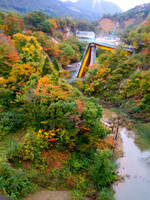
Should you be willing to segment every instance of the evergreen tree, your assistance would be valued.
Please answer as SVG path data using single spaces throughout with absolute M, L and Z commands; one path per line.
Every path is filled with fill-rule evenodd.
M 59 66 L 56 59 L 54 58 L 53 62 L 54 68 L 58 71 L 60 71 Z
M 53 69 L 54 71 L 53 66 L 48 57 L 46 57 L 44 63 L 44 64 L 42 68 L 42 76 L 46 75 L 47 74 L 52 74 L 53 71 Z
M 53 85 L 58 85 L 59 83 L 59 75 L 57 71 L 55 69 L 52 74 L 50 76 L 50 80 Z

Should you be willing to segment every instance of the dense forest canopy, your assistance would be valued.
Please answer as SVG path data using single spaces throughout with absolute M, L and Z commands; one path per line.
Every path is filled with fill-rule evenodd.
M 54 189 L 60 187 L 61 190 L 72 190 L 77 200 L 79 193 L 82 198 L 89 195 L 94 195 L 105 186 L 111 197 L 112 195 L 111 185 L 117 177 L 115 172 L 116 166 L 112 153 L 108 148 L 112 144 L 107 144 L 103 139 L 111 132 L 103 126 L 101 121 L 102 113 L 102 107 L 98 104 L 98 100 L 93 97 L 89 98 L 83 97 L 80 91 L 66 82 L 64 76 L 68 76 L 68 71 L 65 70 L 70 63 L 80 61 L 85 46 L 74 35 L 75 29 L 92 29 L 92 25 L 84 21 L 76 21 L 70 18 L 54 18 L 39 11 L 35 11 L 25 15 L 18 15 L 14 13 L 10 13 L 6 14 L 0 13 L 0 26 L 2 31 L 0 34 L 0 133 L 0 149 L 2 153 L 0 155 L 0 193 L 4 194 L 14 199 L 21 199 L 29 193 L 44 188 L 50 187 Z

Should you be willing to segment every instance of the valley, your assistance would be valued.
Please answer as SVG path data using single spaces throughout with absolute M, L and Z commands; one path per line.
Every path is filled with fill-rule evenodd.
M 150 182 L 149 172 L 150 136 L 150 34 L 150 4 L 139 5 L 123 13 L 113 2 L 79 0 L 74 3 L 48 0 L 28 1 L 12 1 L 2 0 L 0 6 L 0 54 L 0 194 L 14 200 L 22 199 L 27 200 L 38 200 L 45 199 L 56 200 L 60 199 L 67 200 L 116 200 L 123 200 L 133 198 L 137 200 L 149 200 L 149 194 L 148 190 Z M 89 44 L 89 39 L 86 35 L 90 32 L 96 43 Z M 98 40 L 108 40 L 110 45 L 106 47 L 106 41 L 98 45 Z M 81 33 L 82 39 L 77 37 L 76 32 Z M 81 69 L 83 73 L 79 73 Z

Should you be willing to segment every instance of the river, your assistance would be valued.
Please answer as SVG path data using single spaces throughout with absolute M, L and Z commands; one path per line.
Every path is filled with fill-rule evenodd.
M 133 127 L 133 130 L 128 130 L 124 127 L 120 128 L 120 133 L 122 138 L 123 144 L 123 148 L 124 156 L 118 159 L 117 162 L 119 165 L 118 171 L 118 175 L 125 178 L 122 181 L 118 182 L 113 186 L 115 193 L 115 199 L 118 200 L 150 200 L 150 147 L 149 142 L 150 138 L 148 138 L 145 134 L 145 137 L 140 134 L 141 129 L 146 130 L 149 135 L 150 133 L 150 123 L 145 123 L 145 124 L 137 122 Z M 112 110 L 104 109 L 104 120 L 108 120 L 112 119 L 115 114 Z
M 150 200 L 150 122 L 148 123 L 135 122 L 134 126 L 133 127 L 130 131 L 125 127 L 120 128 L 120 133 L 122 138 L 123 144 L 123 148 L 124 156 L 120 158 L 116 161 L 118 163 L 119 167 L 117 172 L 120 177 L 124 177 L 123 180 L 116 183 L 113 186 L 115 193 L 115 200 Z M 116 113 L 110 109 L 104 109 L 103 119 L 107 121 L 111 120 L 115 115 L 116 117 Z M 69 82 L 72 82 L 76 75 L 77 71 L 79 67 L 79 63 L 75 63 L 72 67 L 70 71 L 71 71 L 71 78 L 69 78 Z

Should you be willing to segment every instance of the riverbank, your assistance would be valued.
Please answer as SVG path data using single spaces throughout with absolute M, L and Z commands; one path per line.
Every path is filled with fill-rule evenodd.
M 115 159 L 119 159 L 118 158 L 123 156 L 123 153 L 122 140 L 120 133 L 120 132 L 117 133 L 116 130 L 112 131 L 113 124 L 109 121 L 105 121 L 105 119 L 102 119 L 102 123 L 104 124 L 106 128 L 110 129 L 112 132 L 112 133 L 108 135 L 105 139 L 106 142 L 107 140 L 111 141 L 109 140 L 113 141 L 113 145 L 112 148 Z M 116 134 L 117 134 L 117 138 L 116 139 Z
M 115 145 L 114 146 L 114 154 L 117 161 L 118 165 L 120 164 L 120 166 L 117 171 L 119 177 L 119 181 L 115 183 L 114 187 L 115 193 L 116 191 L 115 196 L 117 200 L 129 199 L 130 200 L 133 194 L 134 198 L 131 199 L 135 199 L 137 200 L 140 196 L 139 200 L 143 199 L 141 195 L 145 196 L 146 200 L 149 200 L 145 194 L 142 194 L 144 190 L 146 194 L 146 190 L 148 181 L 146 182 L 139 179 L 143 176 L 142 175 L 138 176 L 137 174 L 136 176 L 136 169 L 138 172 L 138 167 L 139 163 L 135 165 L 136 161 L 140 158 L 135 157 L 137 156 L 136 152 L 133 151 L 131 155 L 132 155 L 132 159 L 128 162 L 123 164 L 119 162 L 123 159 L 123 163 L 127 158 L 128 161 L 128 155 L 130 158 L 130 151 L 126 155 L 126 149 L 130 148 L 129 146 L 130 145 L 131 145 L 131 151 L 132 147 L 136 150 L 139 149 L 134 143 L 138 136 L 138 141 L 140 141 L 140 136 L 135 135 L 135 133 L 133 134 L 133 128 L 137 128 L 137 122 L 133 120 L 136 119 L 140 119 L 139 122 L 143 116 L 143 118 L 147 117 L 136 111 L 135 113 L 127 112 L 129 111 L 124 108 L 126 107 L 124 107 L 119 110 L 120 115 L 122 115 L 122 124 L 119 124 L 119 132 L 117 136 L 118 138 Z M 113 122 L 113 118 L 117 118 L 118 114 L 116 114 L 113 112 L 107 109 L 106 110 L 104 105 L 104 111 L 103 122 L 107 128 L 111 129 L 112 131 Z M 146 186 L 144 187 L 143 185 L 141 193 L 139 193 L 139 197 L 138 198 L 134 192 L 132 192 L 132 188 L 135 188 L 135 192 L 140 186 L 140 184 L 142 184 Z M 129 174 L 126 170 L 126 168 L 130 168 L 130 166 L 136 166 L 137 167 L 133 167 L 133 173 Z M 82 86 L 88 91 L 88 85 L 80 85 L 81 87 L 77 87 L 82 90 Z M 115 135 L 116 134 L 112 134 L 108 136 L 113 139 Z M 142 157 L 142 152 L 143 151 L 139 150 L 139 156 Z M 145 168 L 146 163 L 143 162 L 143 167 L 140 169 Z M 125 137 L 125 141 L 129 141 L 129 144 L 127 143 L 124 144 L 124 139 Z M 111 108 L 112 106 L 112 102 L 110 105 L 107 101 L 107 105 L 108 107 L 108 103 Z M 126 130 L 128 129 L 132 130 L 132 131 Z M 134 139 L 132 138 L 133 136 L 134 134 Z M 147 119 L 146 122 L 149 118 L 145 118 Z M 126 148 L 124 145 L 127 145 Z M 136 107 L 133 108 L 136 109 Z M 136 182 L 137 180 L 138 184 Z
M 121 102 L 123 103 L 119 105 L 121 108 L 121 112 L 125 114 L 129 121 L 129 118 L 132 122 L 137 120 L 141 122 L 150 122 L 150 116 L 146 115 L 150 113 L 145 113 L 140 111 L 138 112 L 134 112 L 129 105 L 123 105 L 128 102 L 123 102 L 125 103 Z M 114 110 L 118 110 L 118 104 L 115 102 L 111 102 L 103 100 L 105 99 L 100 99 L 100 103 L 103 107 L 104 108 L 114 108 Z
M 141 145 L 137 144 L 137 139 L 140 140 L 140 135 L 137 135 L 137 133 L 135 130 L 139 131 L 139 128 L 140 124 L 135 121 L 132 125 L 132 127 L 130 124 L 130 129 L 126 128 L 123 126 L 119 128 L 119 131 L 122 143 L 123 156 L 119 157 L 117 160 L 119 167 L 117 171 L 118 177 L 119 175 L 119 180 L 114 184 L 113 188 L 115 192 L 115 196 L 116 200 L 124 200 L 129 199 L 127 200 L 133 199 L 140 200 L 142 199 L 149 200 L 150 193 L 148 188 L 150 187 L 150 146 L 145 146 L 145 140 L 142 140 L 140 144 Z M 115 112 L 109 109 L 104 109 L 104 115 L 105 123 L 107 120 L 107 123 L 113 121 L 111 120 L 117 116 Z M 150 131 L 150 127 L 149 124 L 145 123 L 141 123 L 142 129 L 143 131 L 145 126 L 147 129 L 145 130 Z
M 148 179 L 145 179 L 145 174 L 141 174 L 144 172 L 142 171 L 139 176 L 139 163 L 143 164 L 146 168 L 145 164 L 148 165 L 148 161 L 147 159 L 148 155 L 147 151 L 143 153 L 142 151 L 138 150 L 138 148 L 134 143 L 136 136 L 134 132 L 130 130 L 130 131 L 123 127 L 119 128 L 119 132 L 115 146 L 114 151 L 115 158 L 117 159 L 117 163 L 121 166 L 118 168 L 117 173 L 119 177 L 117 183 L 116 181 L 113 187 L 115 192 L 115 196 L 116 200 L 125 199 L 127 195 L 129 199 L 133 194 L 138 200 L 138 198 L 134 192 L 132 194 L 133 182 L 136 186 L 141 183 L 145 185 L 143 186 L 142 185 L 142 190 L 146 192 L 147 185 L 144 189 L 144 187 L 148 184 Z M 48 196 L 52 198 L 49 199 L 54 200 L 68 200 L 70 196 L 69 192 L 63 191 L 51 191 L 42 191 L 29 196 L 23 200 L 41 200 L 41 194 L 42 196 L 42 200 L 46 200 Z M 117 117 L 117 114 L 110 110 L 106 109 L 104 109 L 104 113 L 102 121 L 105 126 L 111 130 L 112 130 L 112 125 L 111 121 L 112 119 Z M 115 134 L 114 133 L 107 136 L 113 138 L 114 138 Z M 138 158 L 136 153 L 134 153 L 138 151 L 138 153 L 140 153 Z M 147 196 L 148 195 L 144 194 L 146 196 L 146 200 L 148 200 Z M 140 161 L 136 160 L 140 158 Z M 129 194 L 127 194 L 127 191 L 129 191 Z M 88 200 L 92 200 L 89 197 Z M 130 186 L 132 187 L 130 191 Z M 74 197 L 72 197 L 69 200 L 70 200 Z M 141 200 L 140 197 L 139 200 Z

